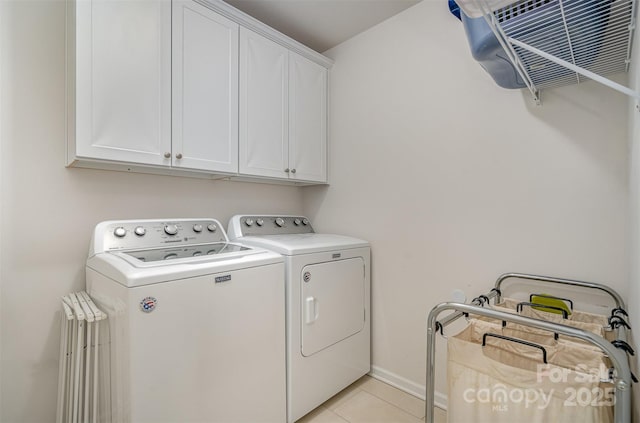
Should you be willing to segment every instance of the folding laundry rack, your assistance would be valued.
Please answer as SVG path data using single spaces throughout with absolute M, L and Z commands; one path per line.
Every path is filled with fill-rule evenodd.
M 604 285 L 588 282 L 550 277 L 516 273 L 505 273 L 498 278 L 493 289 L 489 292 L 476 298 L 469 304 L 450 302 L 442 303 L 433 308 L 428 317 L 427 344 L 426 399 L 426 423 L 434 423 L 435 377 L 435 359 L 436 337 L 438 331 L 442 334 L 445 327 L 464 316 L 474 315 L 517 324 L 583 340 L 601 349 L 608 357 L 612 365 L 610 373 L 615 389 L 614 423 L 631 423 L 631 385 L 633 377 L 630 368 L 627 354 L 633 355 L 633 350 L 627 343 L 629 326 L 623 318 L 627 315 L 622 297 L 612 289 Z M 579 287 L 603 292 L 612 298 L 616 306 L 612 311 L 609 319 L 610 329 L 616 331 L 615 336 L 616 340 L 611 342 L 591 332 L 574 327 L 484 307 L 492 299 L 499 303 L 502 293 L 501 288 L 504 281 L 509 279 L 528 280 L 565 286 Z M 438 321 L 438 316 L 447 309 L 455 311 Z
M 540 89 L 579 83 L 588 78 L 608 86 L 640 101 L 640 93 L 603 76 L 629 70 L 634 32 L 636 24 L 636 0 L 456 0 L 461 9 L 468 15 L 475 17 L 483 16 L 511 62 L 533 96 L 535 101 L 540 103 Z
M 107 315 L 98 308 L 86 292 L 83 291 L 62 296 L 61 331 L 58 388 L 56 423 L 96 423 L 105 419 L 100 417 L 99 401 L 100 403 L 99 391 L 102 387 L 99 380 L 100 368 L 109 359 L 99 355 L 100 327 L 106 323 Z

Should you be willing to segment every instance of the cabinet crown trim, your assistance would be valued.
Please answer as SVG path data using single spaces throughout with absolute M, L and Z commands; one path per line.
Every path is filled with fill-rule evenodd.
M 329 69 L 335 64 L 333 60 L 313 50 L 299 42 L 276 30 L 268 26 L 247 14 L 237 9 L 221 0 L 193 0 L 196 2 L 226 17 L 251 30 L 291 50 L 328 69 Z

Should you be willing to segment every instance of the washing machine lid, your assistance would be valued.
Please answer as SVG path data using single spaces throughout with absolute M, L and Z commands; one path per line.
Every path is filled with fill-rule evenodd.
M 249 236 L 238 238 L 243 244 L 253 245 L 273 251 L 288 256 L 293 255 L 314 253 L 365 247 L 369 247 L 369 243 L 363 240 L 346 236 L 331 234 L 305 233 L 307 234 L 287 234 L 279 235 Z
M 242 252 L 247 253 L 253 253 L 252 248 L 236 244 L 222 242 L 206 244 L 177 246 L 161 248 L 146 249 L 123 251 L 120 254 L 131 262 L 134 266 L 141 267 L 148 263 L 166 262 L 174 260 L 178 260 L 216 256 L 223 254 Z
M 187 246 L 163 249 L 156 252 L 146 251 L 147 257 L 152 257 L 150 261 L 140 260 L 138 252 L 130 251 L 113 251 L 100 253 L 90 257 L 87 261 L 87 268 L 95 271 L 126 287 L 134 287 L 174 281 L 189 278 L 208 275 L 212 275 L 212 281 L 218 282 L 218 276 L 223 281 L 232 272 L 255 267 L 283 263 L 283 257 L 276 253 L 255 247 L 243 246 L 235 244 L 226 244 L 226 248 L 235 249 L 234 251 L 206 254 L 208 246 L 202 245 L 202 255 L 187 257 L 171 257 L 167 259 L 160 259 L 161 254 L 178 254 L 177 249 L 193 249 L 199 246 Z M 217 244 L 216 249 L 223 248 Z

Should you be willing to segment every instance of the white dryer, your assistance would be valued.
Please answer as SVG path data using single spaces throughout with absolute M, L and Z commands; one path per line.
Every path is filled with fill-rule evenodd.
M 124 423 L 229 422 L 245 423 L 264 422 L 283 423 L 286 419 L 285 318 L 284 265 L 281 255 L 263 249 L 230 243 L 218 221 L 211 219 L 151 220 L 109 221 L 98 224 L 94 232 L 86 268 L 88 293 L 108 314 L 111 341 L 109 375 L 112 387 L 104 395 L 110 405 L 103 410 L 101 420 Z
M 278 252 L 285 257 L 286 273 L 287 337 L 287 422 L 294 422 L 356 380 L 370 371 L 370 247 L 368 242 L 345 236 L 315 233 L 308 219 L 302 216 L 238 215 L 231 219 L 228 230 L 230 239 Z

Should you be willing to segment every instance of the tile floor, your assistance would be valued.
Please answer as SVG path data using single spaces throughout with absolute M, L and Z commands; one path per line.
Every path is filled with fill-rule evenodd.
M 420 423 L 424 421 L 425 412 L 424 407 L 424 401 L 368 376 L 365 376 L 354 383 L 302 418 L 296 423 Z M 446 412 L 436 407 L 435 423 L 446 423 Z

